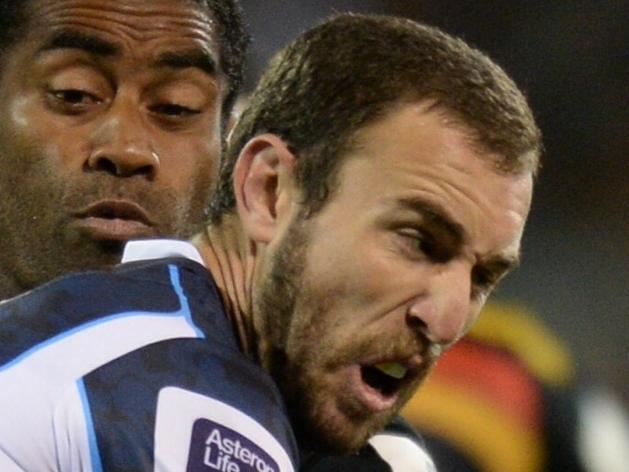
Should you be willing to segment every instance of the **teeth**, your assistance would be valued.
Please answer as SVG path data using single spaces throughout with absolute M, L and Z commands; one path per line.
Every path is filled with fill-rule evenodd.
M 399 380 L 400 379 L 404 378 L 407 372 L 407 368 L 397 362 L 385 362 L 379 363 L 374 365 L 374 367 L 383 373 Z

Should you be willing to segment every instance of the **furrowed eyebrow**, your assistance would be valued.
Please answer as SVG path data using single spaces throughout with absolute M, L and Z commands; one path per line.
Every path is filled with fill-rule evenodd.
M 159 55 L 154 62 L 154 65 L 159 66 L 164 66 L 176 69 L 183 69 L 192 67 L 200 69 L 210 75 L 215 75 L 217 72 L 217 64 L 210 54 L 200 50 L 188 50 L 190 51 L 172 52 L 164 52 Z
M 409 198 L 400 200 L 400 205 L 404 208 L 415 212 L 422 215 L 426 220 L 448 234 L 455 245 L 460 247 L 467 239 L 467 234 L 462 225 L 452 220 L 442 208 L 434 204 L 420 199 Z
M 58 33 L 51 37 L 37 53 L 41 53 L 52 50 L 61 49 L 78 49 L 94 55 L 105 57 L 113 56 L 120 53 L 120 48 L 115 44 L 95 36 L 89 35 L 78 31 L 66 30 Z
M 469 237 L 463 226 L 453 220 L 448 215 L 439 205 L 421 199 L 409 198 L 400 201 L 401 206 L 420 214 L 429 222 L 448 234 L 454 244 L 460 247 L 468 241 Z M 520 265 L 520 254 L 519 251 L 512 254 L 496 254 L 487 256 L 486 258 L 478 261 L 479 265 L 498 278 L 515 269 Z

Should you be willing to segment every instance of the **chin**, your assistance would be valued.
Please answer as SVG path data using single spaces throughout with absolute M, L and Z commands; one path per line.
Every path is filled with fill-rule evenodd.
M 364 411 L 356 411 L 351 414 L 343 413 L 334 405 L 323 405 L 315 406 L 302 402 L 298 411 L 291 407 L 291 419 L 299 445 L 302 450 L 325 453 L 342 454 L 350 454 L 356 452 L 364 446 L 370 437 L 385 426 L 392 419 L 393 413 L 366 416 Z

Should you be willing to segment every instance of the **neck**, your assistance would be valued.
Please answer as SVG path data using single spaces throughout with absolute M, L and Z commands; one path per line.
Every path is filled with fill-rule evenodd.
M 250 240 L 245 240 L 238 224 L 230 216 L 226 216 L 220 225 L 208 227 L 192 241 L 199 251 L 207 267 L 212 274 L 220 293 L 241 348 L 243 352 L 253 359 L 257 358 L 256 339 L 253 323 L 252 314 L 251 286 L 255 267 L 255 247 Z
M 24 291 L 26 291 L 17 282 L 14 277 L 8 276 L 6 271 L 0 270 L 0 301 L 16 296 Z

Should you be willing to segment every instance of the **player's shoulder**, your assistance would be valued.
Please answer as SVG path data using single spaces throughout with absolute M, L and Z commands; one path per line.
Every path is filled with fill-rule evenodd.
M 209 273 L 200 264 L 180 259 L 125 264 L 111 271 L 92 272 L 65 277 L 7 303 L 5 311 L 13 322 L 4 324 L 2 333 L 17 333 L 0 350 L 0 359 L 6 358 L 18 390 L 29 379 L 35 379 L 46 388 L 27 388 L 36 398 L 19 396 L 21 409 L 14 409 L 18 418 L 22 412 L 41 411 L 32 406 L 45 405 L 45 415 L 29 415 L 33 420 L 24 426 L 45 434 L 51 457 L 56 457 L 59 464 L 88 464 L 85 469 L 118 470 L 153 470 L 154 461 L 174 466 L 162 470 L 232 470 L 235 466 L 268 471 L 293 471 L 297 460 L 296 447 L 280 395 L 268 375 L 240 353 Z M 26 331 L 19 329 L 28 317 L 46 317 L 45 329 Z M 57 369 L 42 370 L 36 361 L 41 358 Z M 38 464 L 30 470 L 52 469 Z M 69 465 L 60 470 L 76 470 Z
M 65 465 L 89 460 L 95 470 L 153 470 L 158 463 L 161 470 L 262 470 L 270 472 L 294 472 L 298 460 L 297 450 L 288 419 L 278 394 L 264 382 L 264 372 L 257 373 L 254 369 L 248 370 L 249 380 L 241 381 L 241 373 L 233 370 L 239 365 L 235 358 L 215 362 L 220 349 L 206 350 L 202 339 L 172 339 L 153 344 L 107 364 L 86 375 L 79 384 L 80 394 L 70 392 L 55 409 L 55 431 L 83 431 L 73 435 L 72 441 L 56 441 L 62 446 L 56 450 Z M 75 470 L 70 466 L 61 470 Z

